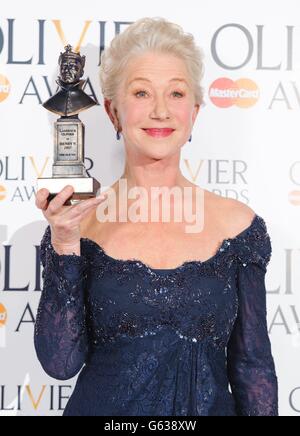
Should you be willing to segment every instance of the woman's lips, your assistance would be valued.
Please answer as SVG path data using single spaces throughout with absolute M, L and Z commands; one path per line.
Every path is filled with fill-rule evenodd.
M 172 134 L 174 130 L 175 129 L 167 128 L 156 128 L 154 129 L 142 129 L 149 135 L 155 137 L 166 137 Z

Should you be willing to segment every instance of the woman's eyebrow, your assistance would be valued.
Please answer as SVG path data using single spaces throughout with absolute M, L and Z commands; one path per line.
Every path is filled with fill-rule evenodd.
M 151 83 L 151 80 L 150 80 L 146 78 L 140 77 L 136 77 L 138 78 L 135 78 L 129 82 L 129 85 L 135 81 L 146 81 Z M 184 82 L 187 84 L 187 81 L 185 79 L 181 78 L 171 78 L 169 82 L 177 81 Z

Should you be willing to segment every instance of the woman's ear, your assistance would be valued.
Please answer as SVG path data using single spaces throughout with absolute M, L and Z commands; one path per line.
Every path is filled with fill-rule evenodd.
M 118 123 L 117 112 L 112 101 L 106 98 L 105 97 L 104 102 L 105 109 L 111 121 L 114 125 L 116 128 L 118 125 Z
M 104 103 L 105 109 L 111 121 L 114 123 L 114 121 L 112 113 L 112 100 L 110 100 L 106 98 L 105 97 Z
M 193 114 L 192 117 L 193 123 L 194 123 L 197 117 L 200 110 L 200 105 L 198 104 L 196 104 L 194 108 Z

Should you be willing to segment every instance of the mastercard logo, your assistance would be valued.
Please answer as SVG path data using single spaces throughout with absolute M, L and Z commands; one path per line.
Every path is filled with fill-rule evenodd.
M 9 81 L 5 76 L 1 75 L 0 76 L 0 103 L 7 99 L 7 98 L 9 95 L 11 90 L 11 86 Z
M 5 200 L 6 196 L 6 188 L 4 186 L 0 185 L 0 201 Z
M 209 90 L 209 96 L 211 100 L 214 105 L 220 108 L 228 108 L 234 106 L 241 108 L 249 108 L 253 106 L 258 102 L 260 95 L 260 91 L 256 83 L 252 80 L 243 78 L 236 81 L 226 78 L 221 78 L 214 81 Z
M 300 206 L 300 191 L 295 190 L 289 193 L 289 201 L 292 205 L 296 206 Z
M 3 304 L 0 303 L 0 327 L 4 326 L 6 324 L 7 318 L 7 312 Z

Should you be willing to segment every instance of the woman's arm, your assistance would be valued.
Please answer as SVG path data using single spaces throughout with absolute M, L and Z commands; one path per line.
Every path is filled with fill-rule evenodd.
M 261 230 L 253 235 L 253 245 L 250 244 L 251 239 L 244 241 L 243 253 L 238 261 L 237 280 L 239 307 L 238 316 L 227 348 L 228 366 L 228 373 L 233 395 L 236 401 L 238 416 L 278 416 L 278 386 L 268 333 L 267 324 L 266 295 L 265 281 L 266 267 L 271 255 L 271 244 L 264 225 Z
M 53 378 L 60 380 L 66 380 L 75 376 L 80 370 L 85 362 L 88 349 L 88 343 L 86 329 L 84 294 L 84 290 L 87 271 L 87 262 L 83 255 L 59 255 L 54 249 L 51 243 L 51 233 L 50 226 L 48 226 L 41 242 L 41 259 L 43 267 L 43 288 L 38 310 L 34 333 L 34 342 L 37 356 L 46 373 Z

